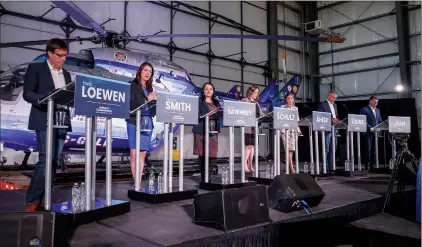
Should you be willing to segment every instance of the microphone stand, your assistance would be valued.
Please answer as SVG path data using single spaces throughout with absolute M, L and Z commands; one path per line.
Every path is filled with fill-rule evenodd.
M 219 107 L 215 109 L 200 117 L 201 119 L 205 117 L 205 146 L 204 150 L 205 156 L 205 182 L 208 183 L 209 179 L 209 173 L 208 175 L 209 169 L 209 116 L 212 114 L 218 112 L 216 111 L 222 107 L 220 105 Z
M 140 139 L 141 115 L 141 111 L 140 109 L 150 103 L 149 101 L 148 101 L 131 111 L 130 114 L 132 114 L 136 111 L 136 150 L 138 151 L 140 148 Z M 135 155 L 135 191 L 139 191 L 140 187 L 140 162 L 139 155 Z M 164 169 L 164 177 L 166 173 L 166 169 Z M 154 104 L 151 108 L 155 106 L 155 104 Z

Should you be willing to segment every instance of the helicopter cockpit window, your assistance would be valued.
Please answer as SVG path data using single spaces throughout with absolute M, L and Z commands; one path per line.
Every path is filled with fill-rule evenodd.
M 23 89 L 24 76 L 26 71 L 27 65 L 29 64 L 25 64 L 20 66 L 4 72 L 0 75 L 0 96 L 1 100 L 6 101 L 16 101 Z

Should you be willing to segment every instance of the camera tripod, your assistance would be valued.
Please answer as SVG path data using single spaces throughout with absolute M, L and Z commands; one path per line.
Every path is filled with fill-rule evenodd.
M 410 161 L 416 172 L 417 168 L 417 162 L 414 156 L 408 148 L 407 140 L 409 136 L 407 133 L 403 138 L 397 139 L 395 140 L 399 143 L 400 147 L 396 154 L 394 158 L 394 164 L 391 177 L 382 211 L 384 213 L 385 208 L 388 206 L 394 186 L 397 180 L 397 187 L 398 185 L 397 192 L 400 193 L 404 193 L 405 186 L 405 182 L 402 175 L 405 171 L 406 167 L 406 160 Z

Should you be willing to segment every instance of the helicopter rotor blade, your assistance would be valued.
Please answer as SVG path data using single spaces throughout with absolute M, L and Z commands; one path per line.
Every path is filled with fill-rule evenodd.
M 50 1 L 53 3 L 62 10 L 69 15 L 83 26 L 89 27 L 101 35 L 104 36 L 108 33 L 96 22 L 74 3 L 70 1 Z
M 299 41 L 318 42 L 339 43 L 343 43 L 345 39 L 341 37 L 311 37 L 301 36 L 279 35 L 249 35 L 227 34 L 160 34 L 156 35 L 144 35 L 146 36 L 139 35 L 136 37 L 131 37 L 128 39 L 135 39 L 141 41 L 148 38 L 189 38 L 223 38 L 230 39 L 235 38 L 252 39 L 275 40 L 284 40 Z
M 45 45 L 51 40 L 33 40 L 35 41 L 30 41 L 14 42 L 4 43 L 0 43 L 0 48 L 22 47 L 24 47 L 38 45 Z M 63 39 L 62 40 L 67 42 L 69 43 L 73 42 L 86 41 L 92 41 L 92 38 L 81 38 L 77 37 L 79 38 Z

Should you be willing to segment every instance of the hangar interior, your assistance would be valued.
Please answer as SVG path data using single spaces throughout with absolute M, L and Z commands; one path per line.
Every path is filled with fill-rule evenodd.
M 305 23 L 320 19 L 323 27 L 345 38 L 345 42 L 337 44 L 279 40 L 227 39 L 209 38 L 164 38 L 124 42 L 124 49 L 157 54 L 183 67 L 189 73 L 194 84 L 198 87 L 209 81 L 215 85 L 217 91 L 228 92 L 233 86 L 240 85 L 243 95 L 251 84 L 257 84 L 263 91 L 272 78 L 281 81 L 281 86 L 294 75 L 301 75 L 302 82 L 296 96 L 296 103 L 319 102 L 324 100 L 329 90 L 333 89 L 338 92 L 338 101 L 365 100 L 371 95 L 376 95 L 383 99 L 391 99 L 412 97 L 416 100 L 418 127 L 420 134 L 421 46 L 421 1 L 396 2 L 388 1 L 325 1 L 315 2 L 275 1 L 270 2 L 258 1 L 189 1 L 185 2 L 169 1 L 147 1 L 143 2 L 117 1 L 98 2 L 78 1 L 77 5 L 105 29 L 130 36 L 155 34 L 161 32 L 167 33 L 230 34 L 270 34 L 301 36 L 305 35 Z M 44 53 L 45 40 L 56 37 L 67 39 L 92 37 L 93 32 L 70 17 L 49 1 L 35 1 L 25 2 L 3 1 L 0 6 L 1 32 L 0 57 L 0 69 L 5 71 L 30 61 Z M 20 164 L 24 157 L 24 152 L 5 148 L 0 156 L 8 158 L 4 165 Z M 69 53 L 77 53 L 83 49 L 103 46 L 89 41 L 69 41 Z M 219 140 L 219 157 L 228 157 L 228 136 L 224 129 Z M 193 158 L 191 129 L 187 127 L 184 146 L 185 158 Z M 265 137 L 259 147 L 261 155 L 265 155 L 271 146 Z M 162 147 L 151 154 L 152 159 L 161 159 Z M 34 153 L 29 157 L 28 164 L 36 164 L 38 154 Z M 72 162 L 83 162 L 83 155 L 72 155 Z M 240 156 L 240 145 L 235 145 L 235 155 Z M 401 93 L 395 89 L 400 83 L 405 88 Z M 14 104 L 2 98 L 2 104 Z M 283 69 L 283 58 L 285 58 L 285 73 Z M 240 138 L 236 137 L 236 143 L 240 143 Z

